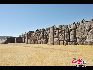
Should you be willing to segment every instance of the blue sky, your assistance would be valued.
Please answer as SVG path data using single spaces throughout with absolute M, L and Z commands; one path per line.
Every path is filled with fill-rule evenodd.
M 46 28 L 51 26 L 54 25 L 59 26 L 57 25 L 72 24 L 73 22 L 77 22 L 80 21 L 84 18 L 85 20 L 89 20 L 93 18 L 93 5 L 91 4 L 0 4 L 0 36 L 18 36 L 23 33 L 33 30 L 35 31 L 38 27 L 38 29 L 42 28 Z

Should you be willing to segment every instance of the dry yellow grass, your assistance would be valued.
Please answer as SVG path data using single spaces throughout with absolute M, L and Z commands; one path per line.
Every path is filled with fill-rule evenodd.
M 54 45 L 38 44 L 0 44 L 0 66 L 74 66 L 71 62 L 73 58 L 77 58 L 82 57 L 82 59 L 83 59 L 87 62 L 86 66 L 92 66 L 93 64 L 93 45 L 69 45 L 65 46 L 61 45 Z

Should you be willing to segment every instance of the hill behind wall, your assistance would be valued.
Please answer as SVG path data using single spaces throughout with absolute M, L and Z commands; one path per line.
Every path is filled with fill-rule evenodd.
M 15 37 L 9 36 L 0 36 L 0 44 L 4 44 L 11 43 L 15 43 Z

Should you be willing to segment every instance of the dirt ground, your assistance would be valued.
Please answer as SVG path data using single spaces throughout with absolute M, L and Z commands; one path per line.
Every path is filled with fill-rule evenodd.
M 82 58 L 85 62 L 86 60 L 86 66 L 93 66 L 93 45 L 65 45 L 67 46 L 61 45 L 54 45 L 38 44 L 0 44 L 0 66 L 75 66 L 75 64 L 72 64 L 72 62 L 73 58 L 77 58 L 75 59 Z

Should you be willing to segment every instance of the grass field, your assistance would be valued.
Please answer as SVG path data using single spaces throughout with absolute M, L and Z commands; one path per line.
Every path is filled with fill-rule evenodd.
M 71 62 L 73 58 L 77 58 L 81 57 L 82 59 L 86 61 L 87 65 L 86 63 L 86 66 L 93 66 L 93 45 L 69 45 L 65 46 L 61 45 L 54 45 L 38 44 L 0 44 L 0 66 L 73 66 L 75 65 L 71 63 L 73 62 Z

